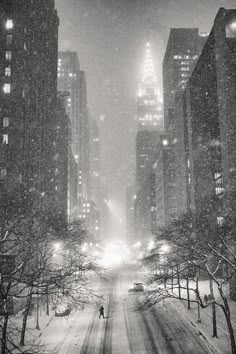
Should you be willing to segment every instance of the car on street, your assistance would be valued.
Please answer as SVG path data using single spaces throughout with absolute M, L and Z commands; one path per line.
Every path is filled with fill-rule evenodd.
M 58 305 L 55 310 L 55 316 L 57 317 L 68 316 L 70 314 L 71 310 L 70 306 L 68 305 L 64 305 L 64 304 L 62 305 Z
M 145 290 L 145 286 L 144 283 L 139 281 L 140 282 L 134 282 L 133 284 L 133 288 L 129 289 L 129 292 L 143 292 Z

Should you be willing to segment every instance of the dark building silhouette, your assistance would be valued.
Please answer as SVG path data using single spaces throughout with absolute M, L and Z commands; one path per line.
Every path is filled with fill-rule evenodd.
M 173 147 L 171 144 L 171 140 L 167 134 L 163 134 L 158 145 L 157 150 L 155 164 L 154 162 L 153 167 L 155 174 L 155 184 L 156 206 L 156 223 L 157 227 L 163 226 L 168 223 L 171 219 L 175 217 L 177 213 L 176 181 L 175 170 L 175 156 L 173 153 Z
M 175 97 L 176 93 L 181 92 L 185 89 L 187 81 L 191 75 L 192 71 L 201 52 L 203 46 L 205 42 L 206 34 L 199 35 L 199 30 L 196 28 L 171 28 L 166 50 L 163 61 L 163 85 L 164 107 L 164 120 L 165 130 L 169 131 L 169 125 L 171 122 L 171 112 L 175 107 Z
M 71 137 L 72 141 L 72 152 L 75 157 L 80 155 L 79 145 L 80 123 L 80 65 L 78 56 L 77 52 L 66 51 L 68 52 L 58 52 L 58 90 L 64 92 L 68 93 L 66 100 L 66 112 L 71 121 L 71 125 L 72 135 Z
M 56 115 L 57 89 L 57 63 L 58 41 L 58 27 L 59 21 L 54 5 L 54 1 L 43 0 L 38 2 L 26 0 L 12 1 L 1 0 L 0 5 L 0 20 L 1 24 L 0 35 L 0 83 L 1 87 L 0 94 L 0 131 L 1 137 L 0 156 L 0 177 L 1 185 L 8 184 L 23 183 L 29 188 L 37 190 L 41 195 L 50 197 L 55 195 L 55 174 L 53 160 Z
M 71 144 L 71 123 L 65 109 L 66 105 L 67 94 L 63 93 L 58 93 L 56 117 L 57 117 L 57 123 L 55 127 L 55 141 L 54 147 L 55 153 L 54 157 L 55 183 L 55 187 L 57 192 L 55 195 L 55 202 L 62 210 L 62 212 L 72 219 L 77 217 L 77 190 L 78 186 L 77 179 L 78 178 L 77 163 L 72 153 Z
M 168 147 L 164 145 L 162 148 L 166 150 L 159 154 L 164 158 L 162 166 L 165 170 L 162 171 L 162 176 L 169 176 L 163 180 L 158 179 L 157 182 L 156 190 L 163 188 L 165 206 L 164 211 L 168 214 L 162 219 L 168 222 L 171 218 L 175 217 L 187 208 L 186 185 L 186 175 L 185 171 L 187 162 L 185 151 L 186 137 L 186 131 L 184 127 L 184 118 L 186 121 L 186 103 L 184 108 L 185 99 L 184 92 L 189 79 L 198 59 L 207 37 L 206 33 L 199 35 L 199 30 L 195 28 L 172 28 L 170 34 L 163 62 L 164 119 L 166 131 L 168 135 L 167 139 Z M 157 205 L 157 210 L 161 209 Z
M 158 85 L 153 62 L 151 54 L 150 43 L 147 42 L 143 75 L 139 90 L 139 95 L 137 99 L 137 112 L 138 130 L 136 138 L 136 185 L 135 216 L 135 222 L 136 236 L 140 241 L 150 239 L 150 235 L 154 229 L 155 219 L 154 215 L 156 210 L 155 205 L 155 180 L 152 168 L 153 161 L 160 135 L 163 130 L 163 117 L 162 104 L 158 95 Z
M 236 186 L 235 162 L 236 162 L 236 90 L 236 10 L 227 10 L 221 7 L 215 19 L 214 24 L 207 41 L 190 79 L 186 94 L 187 100 L 188 148 L 189 154 L 188 158 L 189 164 L 190 181 L 191 187 L 189 197 L 189 205 L 195 208 L 200 207 L 201 199 L 207 196 L 219 195 L 225 191 L 234 191 Z
M 126 239 L 129 244 L 131 244 L 135 242 L 135 227 L 134 210 L 134 206 L 136 198 L 136 190 L 134 186 L 135 185 L 131 185 L 127 187 L 126 192 Z
M 90 174 L 90 155 L 89 118 L 90 120 L 87 104 L 87 88 L 85 72 L 80 70 L 80 65 L 78 55 L 76 52 L 66 51 L 68 52 L 59 52 L 58 59 L 58 90 L 69 93 L 66 99 L 66 111 L 71 121 L 72 135 L 71 137 L 72 141 L 72 152 L 77 162 L 77 172 L 78 174 L 77 179 L 78 183 L 77 192 L 78 205 L 77 209 L 78 213 L 77 218 L 81 211 L 83 202 L 90 200 L 91 195 Z

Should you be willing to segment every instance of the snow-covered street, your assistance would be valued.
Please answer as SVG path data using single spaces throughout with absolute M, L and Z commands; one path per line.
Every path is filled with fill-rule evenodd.
M 83 310 L 74 312 L 68 317 L 53 317 L 48 326 L 42 329 L 41 341 L 46 344 L 47 350 L 52 350 L 54 354 L 93 353 L 200 353 L 210 353 L 212 352 L 207 345 L 204 338 L 198 334 L 195 328 L 190 326 L 188 321 L 186 321 L 171 307 L 161 304 L 157 307 L 147 312 L 133 312 L 133 305 L 140 295 L 127 292 L 134 280 L 137 280 L 138 274 L 132 269 L 124 268 L 111 273 L 108 280 L 101 283 L 102 294 L 104 298 L 101 302 L 87 307 Z M 105 319 L 99 319 L 99 315 L 98 308 L 101 303 L 105 308 Z

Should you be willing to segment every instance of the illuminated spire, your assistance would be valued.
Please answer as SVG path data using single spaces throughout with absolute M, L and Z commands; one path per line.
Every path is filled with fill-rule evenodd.
M 146 44 L 146 50 L 144 66 L 144 70 L 142 80 L 143 83 L 150 84 L 156 84 L 157 80 L 153 62 L 151 53 L 150 44 L 148 41 Z

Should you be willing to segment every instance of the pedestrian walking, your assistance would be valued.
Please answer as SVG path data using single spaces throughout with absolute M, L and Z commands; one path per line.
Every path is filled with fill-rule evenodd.
M 99 316 L 99 320 L 101 316 L 102 316 L 104 320 L 104 308 L 102 305 L 99 309 L 99 314 L 100 312 Z
M 207 305 L 208 302 L 208 297 L 205 293 L 204 298 L 204 300 Z

